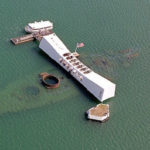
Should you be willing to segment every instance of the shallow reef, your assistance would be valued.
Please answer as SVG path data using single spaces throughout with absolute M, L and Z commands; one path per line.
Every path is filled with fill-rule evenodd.
M 88 56 L 84 55 L 81 56 L 81 58 L 83 62 L 87 62 L 91 69 L 92 69 L 100 74 L 106 78 L 112 81 L 114 81 L 117 77 L 118 79 L 117 69 L 122 68 L 123 68 L 127 69 L 132 63 L 139 55 L 139 49 L 135 48 L 136 49 L 129 48 L 128 49 L 120 50 L 106 50 L 104 51 L 100 54 L 93 54 Z
M 24 90 L 26 95 L 29 96 L 36 96 L 40 94 L 40 89 L 38 87 L 34 86 L 27 86 Z

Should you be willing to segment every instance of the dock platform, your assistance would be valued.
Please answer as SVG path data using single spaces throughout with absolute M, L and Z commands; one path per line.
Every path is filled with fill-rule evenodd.
M 16 45 L 21 44 L 27 42 L 35 40 L 34 39 L 34 35 L 32 34 L 28 34 L 26 35 L 20 37 L 10 39 L 12 40 L 11 41 Z
M 37 33 L 28 34 L 20 37 L 14 38 L 11 39 L 12 42 L 16 45 L 28 42 L 33 41 L 35 39 L 39 41 L 43 38 L 42 37 L 53 33 L 53 31 L 51 30 L 49 31 L 48 31 Z

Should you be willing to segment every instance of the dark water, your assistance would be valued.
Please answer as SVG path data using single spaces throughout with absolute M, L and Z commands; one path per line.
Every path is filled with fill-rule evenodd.
M 1 0 L 0 9 L 0 106 L 0 150 L 60 150 L 102 150 L 149 150 L 150 148 L 150 60 L 150 0 L 111 0 L 75 0 L 77 1 L 69 0 L 44 0 L 42 1 L 38 0 L 34 1 L 28 0 L 24 1 L 14 0 Z M 40 51 L 38 47 L 38 42 L 33 42 L 15 46 L 10 42 L 10 38 L 19 36 L 25 34 L 24 27 L 27 23 L 37 20 L 51 20 L 55 26 L 54 30 L 58 36 L 62 39 L 69 49 L 73 51 L 77 42 L 84 42 L 85 46 L 78 51 L 81 55 L 80 60 L 95 71 L 116 83 L 117 88 L 115 97 L 104 102 L 110 104 L 110 120 L 103 124 L 96 122 L 86 120 L 84 114 L 87 110 L 98 103 L 86 90 L 56 64 Z M 59 88 L 54 90 L 47 90 L 40 84 L 39 75 L 42 72 L 47 72 L 55 75 L 61 79 L 61 83 Z
M 58 83 L 58 80 L 55 78 L 47 78 L 46 77 L 45 82 L 49 84 L 53 84 L 53 85 Z

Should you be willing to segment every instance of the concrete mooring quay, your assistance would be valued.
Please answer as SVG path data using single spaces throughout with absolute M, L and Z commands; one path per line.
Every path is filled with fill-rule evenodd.
M 35 33 L 24 35 L 20 37 L 12 38 L 11 41 L 16 45 L 28 42 L 33 41 L 35 39 L 39 41 L 43 38 L 42 37 L 53 33 L 53 31 L 51 30 L 49 31 Z

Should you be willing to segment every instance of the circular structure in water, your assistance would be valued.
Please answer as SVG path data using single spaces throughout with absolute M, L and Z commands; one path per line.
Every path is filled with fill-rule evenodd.
M 42 73 L 41 75 L 42 79 L 42 82 L 46 88 L 57 88 L 59 86 L 60 80 L 56 77 L 50 74 L 46 73 Z

